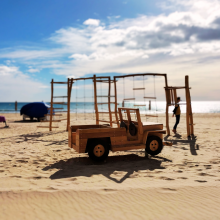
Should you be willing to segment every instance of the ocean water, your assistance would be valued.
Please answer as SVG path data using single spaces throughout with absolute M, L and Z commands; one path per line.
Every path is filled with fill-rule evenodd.
M 137 108 L 139 107 L 141 113 L 147 113 L 158 114 L 165 113 L 166 106 L 166 102 L 164 101 L 152 101 L 151 104 L 151 110 L 149 110 L 149 103 L 139 102 L 134 103 L 132 102 L 126 102 L 124 106 L 124 107 Z M 220 101 L 192 101 L 192 112 L 195 113 L 220 113 Z M 70 108 L 72 113 L 90 113 L 94 112 L 94 103 L 92 102 L 71 102 L 71 104 Z M 15 103 L 13 102 L 0 102 L 0 115 L 4 113 L 20 113 L 20 109 L 25 105 L 29 103 L 30 102 L 18 102 L 17 105 L 17 111 L 15 111 Z M 102 112 L 107 112 L 108 110 L 108 106 L 109 105 L 105 104 L 103 105 L 99 105 L 99 111 Z M 184 113 L 186 112 L 186 106 L 183 102 L 181 103 L 180 101 L 181 112 Z M 64 112 L 67 108 L 67 105 L 57 105 L 53 107 L 62 108 L 63 108 Z M 172 106 L 170 107 L 169 108 L 169 112 L 172 113 L 174 107 Z M 114 104 L 111 104 L 111 108 L 113 112 L 114 110 Z M 118 108 L 122 106 L 122 104 L 118 104 Z M 145 105 L 143 106 L 133 106 L 135 105 Z M 46 103 L 49 104 L 51 103 Z

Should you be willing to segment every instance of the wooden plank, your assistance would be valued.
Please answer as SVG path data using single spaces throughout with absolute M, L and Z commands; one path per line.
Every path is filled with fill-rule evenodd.
M 67 84 L 67 82 L 53 82 L 53 84 Z
M 98 126 L 99 122 L 99 115 L 98 111 L 97 98 L 97 94 L 96 79 L 96 75 L 93 75 L 94 90 L 94 103 L 95 107 L 96 119 L 96 123 Z
M 185 76 L 185 88 L 186 104 L 187 102 L 186 109 L 186 124 L 187 132 L 187 136 L 190 136 L 190 124 L 189 126 L 190 122 L 189 113 L 190 113 L 189 106 L 190 101 L 189 100 L 189 91 L 188 86 L 189 88 L 188 81 L 188 76 Z
M 117 90 L 116 81 L 117 83 L 115 76 L 114 77 L 114 88 L 115 102 L 115 116 L 117 123 L 118 129 L 120 127 L 118 118 L 117 109 Z
M 135 98 L 127 98 L 122 100 L 125 100 L 123 101 L 130 100 L 135 100 Z
M 79 129 L 77 130 L 81 133 L 100 133 L 109 132 L 110 134 L 113 133 L 126 131 L 126 129 L 124 128 L 110 128 L 106 127 L 105 129 L 101 128 L 87 129 Z
M 109 79 L 107 80 L 109 80 L 108 95 L 108 107 L 109 113 L 110 125 L 111 127 L 113 122 L 112 121 L 111 106 L 111 98 L 110 97 L 111 93 L 111 89 L 110 76 Z
M 53 102 L 53 104 L 68 105 L 67 103 L 63 102 Z
M 53 96 L 53 98 L 67 98 L 69 96 Z
M 156 99 L 156 97 L 142 97 L 145 99 Z
M 54 108 L 50 107 L 52 108 L 48 108 L 46 109 L 50 110 L 53 109 L 51 110 L 56 109 L 65 109 L 63 108 Z
M 118 110 L 135 110 L 135 111 L 139 108 L 129 108 L 123 107 L 119 107 Z
M 136 114 L 138 123 L 138 128 L 139 134 L 141 134 L 142 136 L 143 132 L 143 128 L 141 120 L 141 118 L 139 110 L 140 109 L 136 110 Z
M 156 115 L 146 115 L 144 116 L 153 117 L 159 117 Z
M 98 112 L 104 114 L 109 114 L 109 112 Z M 111 114 L 114 114 L 115 112 L 111 112 Z M 118 112 L 116 112 L 116 113 L 117 113 Z
M 141 105 L 136 104 L 132 106 L 145 106 L 147 105 L 139 104 Z
M 99 122 L 103 122 L 110 123 L 110 126 L 112 126 L 111 123 L 117 123 L 117 121 L 109 121 L 103 120 L 99 120 Z
M 68 132 L 68 145 L 71 149 L 72 147 L 72 134 L 71 127 L 69 127 Z
M 145 88 L 133 88 L 133 90 L 145 90 Z
M 50 120 L 49 127 L 49 131 L 52 131 L 52 122 L 53 108 L 53 84 L 54 82 L 52 78 L 51 85 L 51 101 L 50 105 L 51 107 L 47 109 L 50 109 Z
M 115 104 L 115 102 L 108 102 L 110 103 L 106 102 L 104 103 L 96 103 L 99 105 L 106 104 L 110 104 L 108 103 L 112 104 Z M 116 104 L 119 105 L 119 103 Z
M 118 76 L 113 77 L 116 79 L 117 78 L 123 78 L 137 76 L 143 76 L 147 75 L 154 76 L 162 76 L 166 77 L 166 75 L 164 72 L 163 74 L 157 73 L 142 73 L 138 74 L 130 74 Z
M 136 145 L 132 145 L 130 146 L 126 145 L 112 146 L 111 145 L 111 149 L 113 152 L 118 151 L 135 150 L 133 149 L 145 149 L 146 145 L 145 147 L 145 144 L 138 144 Z
M 119 137 L 121 138 L 126 137 L 127 140 L 126 132 L 124 131 L 125 132 L 120 132 L 112 133 L 108 132 L 98 133 L 79 133 L 79 139 L 83 139 L 96 138 L 111 137 Z

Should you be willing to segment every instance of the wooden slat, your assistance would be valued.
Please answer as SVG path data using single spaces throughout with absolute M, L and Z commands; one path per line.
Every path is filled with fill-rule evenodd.
M 145 105 L 136 105 L 138 104 L 134 105 L 135 106 L 147 106 Z
M 108 102 L 106 103 L 96 103 L 99 105 L 105 104 L 109 104 Z M 114 102 L 110 102 L 110 104 L 114 104 L 116 103 Z M 120 103 L 116 104 L 119 105 L 119 104 Z
M 66 105 L 68 104 L 64 102 L 53 102 L 53 104 L 57 104 Z
M 125 100 L 123 101 L 128 100 L 135 100 L 135 98 L 127 98 L 122 100 Z
M 124 78 L 128 77 L 143 76 L 147 75 L 154 76 L 162 76 L 166 77 L 166 75 L 164 72 L 163 74 L 157 73 L 142 73 L 138 74 L 131 74 L 119 76 L 115 76 L 114 78 L 116 79 L 117 78 Z
M 133 88 L 133 90 L 145 90 L 145 88 Z
M 99 97 L 116 97 L 114 96 L 96 96 Z
M 67 84 L 67 82 L 53 82 L 53 84 Z
M 145 149 L 146 145 L 145 147 L 145 144 L 139 144 L 135 145 L 130 145 L 132 146 L 126 145 L 112 146 L 111 149 L 113 152 L 118 151 L 132 150 L 137 149 Z
M 153 117 L 159 117 L 156 115 L 146 115 L 144 116 Z
M 56 109 L 65 109 L 63 108 L 47 108 L 48 110 L 51 109 L 49 110 L 53 109 L 51 110 Z
M 101 122 L 111 123 L 109 122 L 111 121 L 102 120 L 98 120 Z M 112 121 L 112 123 L 117 123 L 117 121 Z
M 156 97 L 142 97 L 145 99 L 156 99 Z
M 106 132 L 113 133 L 122 132 L 126 130 L 125 128 L 104 128 L 106 129 L 100 128 L 96 128 L 94 129 L 79 129 L 77 130 L 81 133 L 98 133 L 96 132 L 101 133 Z
M 109 114 L 109 112 L 98 112 L 104 114 Z M 114 113 L 116 112 L 112 112 L 110 113 Z

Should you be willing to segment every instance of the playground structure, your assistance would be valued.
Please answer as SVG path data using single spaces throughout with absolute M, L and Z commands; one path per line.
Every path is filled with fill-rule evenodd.
M 40 127 L 49 127 L 50 131 L 56 126 L 52 126 L 52 122 L 58 122 L 62 120 L 53 120 L 53 110 L 56 109 L 60 110 L 61 109 L 52 107 L 57 104 L 67 104 L 67 124 L 66 129 L 68 132 L 69 147 L 74 149 L 79 153 L 88 153 L 91 159 L 98 161 L 104 160 L 108 157 L 109 151 L 121 151 L 135 149 L 145 149 L 147 154 L 155 155 L 159 154 L 166 143 L 163 140 L 163 134 L 170 135 L 169 120 L 169 107 L 174 106 L 177 102 L 177 89 L 185 89 L 186 99 L 186 118 L 187 136 L 194 135 L 193 120 L 189 87 L 188 76 L 185 76 L 185 86 L 178 86 L 176 87 L 168 86 L 167 78 L 167 74 L 151 73 L 146 73 L 144 74 L 132 74 L 128 75 L 114 76 L 113 80 L 108 76 L 100 76 L 92 75 L 94 77 L 69 79 L 67 82 L 57 82 L 51 81 L 51 102 L 49 126 L 40 126 Z M 155 85 L 155 77 L 164 77 L 166 101 L 166 130 L 163 130 L 163 124 L 156 122 L 143 122 L 141 116 L 139 108 L 142 106 L 146 106 L 146 103 L 142 104 L 138 103 L 133 105 L 133 108 L 121 107 L 118 108 L 117 95 L 117 84 L 120 79 L 130 78 L 133 77 L 133 97 L 123 99 L 123 103 L 128 100 L 135 101 L 135 91 L 141 90 L 144 91 L 143 96 L 144 100 L 148 99 L 149 101 L 158 99 L 156 96 L 145 96 L 145 90 L 144 77 L 153 76 Z M 92 80 L 93 84 L 93 92 L 95 116 L 95 124 L 85 125 L 78 125 L 70 126 L 70 103 L 72 87 L 72 84 L 82 80 L 84 81 L 84 105 L 85 103 L 85 80 Z M 54 84 L 67 84 L 67 96 L 59 96 L 57 97 L 53 95 L 54 89 Z M 108 88 L 107 94 L 102 94 L 102 90 L 100 95 L 97 88 L 98 83 L 103 84 L 103 83 L 107 84 Z M 143 77 L 143 87 L 136 87 L 134 84 L 134 77 Z M 53 102 L 54 98 L 67 98 L 67 103 L 63 102 Z M 107 105 L 108 109 L 104 112 L 100 111 L 99 106 L 103 105 Z M 100 119 L 100 114 L 108 114 L 109 120 Z M 111 84 L 114 84 L 113 94 L 111 94 Z M 100 97 L 108 100 L 105 102 L 99 101 Z M 157 117 L 157 115 L 149 115 L 148 113 L 147 117 Z M 111 109 L 111 104 L 114 104 L 114 110 Z M 113 114 L 116 118 L 113 120 Z
M 49 126 L 38 126 L 40 127 L 49 128 L 50 132 L 54 128 L 59 128 L 51 124 L 54 122 L 59 122 L 62 120 L 67 120 L 66 130 L 68 130 L 70 123 L 70 103 L 71 97 L 72 85 L 78 81 L 92 80 L 93 84 L 93 95 L 94 103 L 95 119 L 97 126 L 101 123 L 109 123 L 112 127 L 114 123 L 120 128 L 120 121 L 118 117 L 118 112 L 117 105 L 118 107 L 117 98 L 117 81 L 122 78 L 123 80 L 126 78 L 143 77 L 143 81 L 145 76 L 164 77 L 165 86 L 166 106 L 166 125 L 167 135 L 170 135 L 169 120 L 169 107 L 175 106 L 175 104 L 177 101 L 177 90 L 185 89 L 186 103 L 180 103 L 186 105 L 186 122 L 187 136 L 194 135 L 193 118 L 191 104 L 190 92 L 189 81 L 189 77 L 185 75 L 185 86 L 168 86 L 167 74 L 152 73 L 147 73 L 143 74 L 133 74 L 117 76 L 114 76 L 113 80 L 108 76 L 98 76 L 94 75 L 93 77 L 83 78 L 68 79 L 67 82 L 57 82 L 51 81 L 51 110 L 49 115 L 49 120 L 43 122 L 49 122 Z M 54 84 L 67 84 L 67 96 L 54 96 Z M 64 112 L 61 108 L 57 108 L 53 106 L 57 104 L 63 104 L 67 105 L 67 118 L 56 120 L 53 119 L 53 116 L 58 116 L 62 116 L 62 114 L 56 114 Z M 97 83 L 107 83 L 108 87 L 108 94 L 104 95 L 98 93 L 97 87 Z M 157 96 L 147 96 L 143 93 L 143 100 L 149 100 L 149 108 L 151 100 L 155 100 L 156 102 Z M 99 110 L 99 105 L 108 105 L 108 110 L 104 112 Z M 66 98 L 68 102 L 54 102 L 54 98 Z M 109 120 L 104 120 L 100 119 L 100 114 L 106 114 L 109 116 Z M 132 87 L 133 91 L 137 91 L 140 90 L 145 91 L 144 85 L 141 87 Z M 135 96 L 123 99 L 123 102 L 131 100 L 135 101 Z M 158 117 L 158 115 L 149 114 L 145 117 Z M 102 102 L 98 101 L 98 98 L 102 98 L 107 100 L 106 102 Z M 111 94 L 111 86 L 113 83 L 113 88 L 114 94 Z M 141 107 L 141 104 L 134 104 L 134 107 Z M 114 105 L 114 111 L 111 110 L 111 104 Z M 55 115 L 53 115 L 52 110 L 56 110 Z M 115 120 L 111 120 L 113 115 L 115 116 Z M 146 106 L 146 101 L 143 105 Z M 153 88 L 155 89 L 155 84 Z M 153 94 L 155 95 L 155 90 Z

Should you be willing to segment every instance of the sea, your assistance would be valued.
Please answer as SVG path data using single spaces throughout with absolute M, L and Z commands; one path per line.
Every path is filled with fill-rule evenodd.
M 164 101 L 153 101 L 152 100 L 151 105 L 149 109 L 149 104 L 147 101 L 146 103 L 142 102 L 128 102 L 124 103 L 124 107 L 135 108 L 139 108 L 141 113 L 158 114 L 160 114 L 165 113 L 166 107 L 166 102 Z M 192 108 L 192 112 L 195 113 L 220 113 L 220 101 L 193 101 L 191 102 Z M 94 103 L 92 102 L 71 102 L 70 109 L 71 113 L 94 113 Z M 17 105 L 17 111 L 15 111 L 15 102 L 0 102 L 0 115 L 8 113 L 20 113 L 20 110 L 22 107 L 31 102 L 18 102 Z M 102 104 L 104 105 L 99 105 L 99 111 L 102 112 L 108 112 L 108 105 L 106 104 Z M 186 111 L 186 106 L 184 102 L 180 102 L 181 113 L 185 113 Z M 67 105 L 56 105 L 56 108 L 62 108 L 64 109 L 58 111 L 63 111 L 67 110 Z M 172 112 L 174 108 L 175 107 L 171 106 L 169 108 L 169 112 L 172 113 Z M 114 111 L 114 104 L 111 104 L 111 110 Z M 122 107 L 122 103 L 118 103 L 118 107 Z M 50 103 L 46 101 L 46 104 L 50 105 Z

